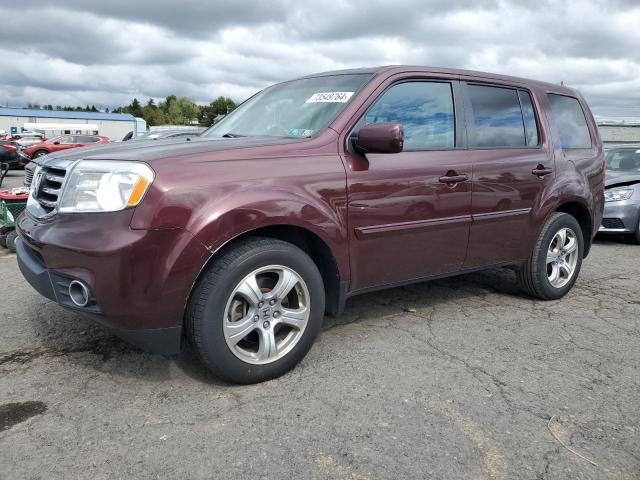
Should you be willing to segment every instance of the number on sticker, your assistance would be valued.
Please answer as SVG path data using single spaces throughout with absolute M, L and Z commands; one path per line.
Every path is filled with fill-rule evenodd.
M 305 103 L 346 103 L 350 99 L 354 92 L 318 92 L 320 93 L 314 93 Z

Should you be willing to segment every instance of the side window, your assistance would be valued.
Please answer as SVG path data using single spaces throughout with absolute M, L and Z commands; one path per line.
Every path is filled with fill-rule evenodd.
M 475 85 L 467 85 L 473 114 L 473 126 L 470 137 L 470 146 L 486 148 L 507 147 L 525 147 L 525 131 L 519 97 L 517 90 L 509 88 Z
M 518 93 L 520 101 L 525 128 L 526 146 L 535 147 L 539 145 L 539 133 L 531 97 L 529 93 L 520 89 Z
M 560 137 L 561 145 L 563 149 L 590 149 L 592 146 L 591 138 L 584 113 L 577 99 L 571 97 L 555 94 L 548 94 L 553 120 L 558 130 Z
M 435 150 L 450 149 L 455 147 L 455 123 L 453 97 L 451 84 L 447 82 L 407 82 L 394 85 L 382 95 L 369 110 L 364 118 L 365 124 L 390 122 L 403 124 L 405 138 L 404 145 L 404 150 Z

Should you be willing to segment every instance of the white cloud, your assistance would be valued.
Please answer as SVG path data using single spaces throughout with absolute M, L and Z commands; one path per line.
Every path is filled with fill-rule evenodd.
M 129 103 L 132 97 L 158 99 L 170 94 L 186 95 L 203 104 L 222 94 L 240 101 L 268 84 L 315 72 L 352 67 L 407 63 L 483 70 L 568 84 L 581 90 L 596 111 L 608 114 L 635 109 L 640 116 L 640 5 L 635 1 L 578 0 L 537 2 L 498 0 L 475 1 L 399 0 L 395 2 L 372 0 L 295 2 L 291 0 L 269 2 L 217 1 L 187 1 L 178 3 L 162 0 L 91 2 L 76 0 L 60 0 L 54 8 L 46 0 L 27 0 L 3 10 L 8 19 L 0 33 L 0 54 L 4 61 L 0 76 L 0 101 L 16 105 L 29 103 L 119 105 Z

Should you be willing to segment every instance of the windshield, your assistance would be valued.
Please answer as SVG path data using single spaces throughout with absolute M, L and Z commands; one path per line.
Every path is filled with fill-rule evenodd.
M 606 157 L 607 170 L 632 173 L 640 173 L 640 149 L 628 149 L 624 150 L 615 150 L 607 152 Z
M 229 137 L 254 136 L 270 136 L 296 138 L 310 137 L 327 126 L 344 108 L 352 96 L 372 77 L 368 74 L 344 74 L 338 75 L 307 78 L 275 85 L 260 92 L 245 102 L 228 116 L 205 132 L 202 136 Z

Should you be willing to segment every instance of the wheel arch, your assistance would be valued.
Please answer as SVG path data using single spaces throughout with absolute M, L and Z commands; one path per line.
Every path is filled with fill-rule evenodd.
M 568 214 L 574 217 L 580 225 L 582 231 L 584 243 L 584 249 L 583 258 L 587 257 L 590 251 L 592 244 L 592 231 L 593 233 L 592 217 L 590 212 L 586 205 L 578 201 L 569 201 L 560 205 L 554 212 L 560 212 Z
M 347 282 L 342 280 L 340 268 L 333 252 L 326 241 L 317 234 L 306 228 L 300 226 L 288 224 L 272 224 L 274 225 L 261 226 L 238 234 L 217 248 L 204 265 L 194 283 L 188 298 L 190 298 L 200 278 L 210 265 L 225 252 L 229 251 L 239 242 L 255 237 L 279 239 L 295 245 L 309 255 L 319 270 L 324 282 L 326 303 L 325 312 L 332 316 L 338 316 L 342 312 L 346 298 Z

